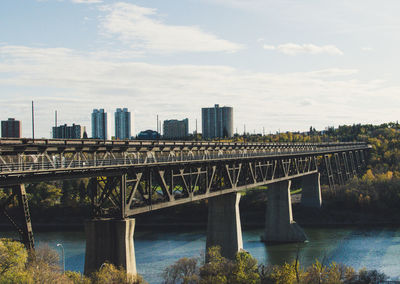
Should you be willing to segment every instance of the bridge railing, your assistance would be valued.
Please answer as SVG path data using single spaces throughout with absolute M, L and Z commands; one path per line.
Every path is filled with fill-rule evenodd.
M 155 148 L 162 148 L 171 147 L 184 148 L 186 147 L 191 148 L 195 147 L 204 148 L 229 148 L 264 147 L 280 148 L 283 147 L 304 147 L 313 146 L 324 147 L 341 146 L 345 145 L 350 146 L 363 144 L 363 142 L 325 142 L 315 143 L 293 142 L 250 142 L 244 143 L 240 142 L 196 141 L 181 141 L 159 140 L 112 140 L 90 139 L 42 139 L 20 138 L 0 138 L 0 146 L 7 146 L 5 147 L 15 146 L 21 148 L 21 146 L 26 147 L 32 146 L 43 147 L 59 147 L 63 148 L 72 146 L 81 147 L 87 146 L 95 148 L 104 146 L 114 148 L 123 147 L 146 148 L 150 149 Z
M 269 157 L 280 156 L 290 154 L 304 154 L 327 153 L 341 151 L 350 151 L 360 149 L 360 145 L 346 145 L 342 146 L 338 146 L 322 147 L 314 146 L 302 148 L 276 148 L 260 150 L 246 150 L 239 152 L 231 153 L 222 151 L 209 153 L 206 151 L 200 155 L 191 152 L 175 156 L 159 155 L 151 151 L 142 154 L 138 153 L 133 157 L 122 157 L 115 158 L 110 156 L 105 159 L 90 159 L 82 160 L 62 158 L 55 156 L 49 161 L 25 162 L 13 163 L 6 163 L 0 164 L 0 173 L 20 172 L 59 169 L 87 168 L 98 167 L 105 167 L 122 165 L 139 165 L 153 163 L 166 163 L 186 161 L 196 161 L 230 159 L 239 158 L 262 157 Z

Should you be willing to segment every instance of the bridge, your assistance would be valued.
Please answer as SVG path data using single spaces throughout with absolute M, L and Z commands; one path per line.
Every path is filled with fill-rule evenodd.
M 231 258 L 243 247 L 239 211 L 240 191 L 268 184 L 268 202 L 263 240 L 267 242 L 290 242 L 307 240 L 303 230 L 294 222 L 291 209 L 290 188 L 292 179 L 302 179 L 302 203 L 307 206 L 321 207 L 320 173 L 332 189 L 337 184 L 344 184 L 363 169 L 370 146 L 365 143 L 242 143 L 178 141 L 131 141 L 20 139 L 0 139 L 0 188 L 4 188 L 9 194 L 1 206 L 3 212 L 18 231 L 27 248 L 34 249 L 34 243 L 32 227 L 24 184 L 75 178 L 90 178 L 88 194 L 92 204 L 92 219 L 85 223 L 86 240 L 85 273 L 89 273 L 99 268 L 106 260 L 126 268 L 128 273 L 136 274 L 133 238 L 136 217 L 142 213 L 201 200 L 208 199 L 208 224 L 206 248 L 220 244 L 224 256 Z M 24 221 L 19 223 L 9 213 L 6 206 L 16 198 Z

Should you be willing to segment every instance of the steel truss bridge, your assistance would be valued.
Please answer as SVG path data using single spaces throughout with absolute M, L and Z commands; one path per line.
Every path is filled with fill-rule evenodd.
M 123 219 L 142 213 L 217 196 L 269 184 L 301 177 L 321 171 L 332 189 L 337 184 L 343 184 L 363 169 L 370 146 L 365 143 L 244 143 L 194 142 L 166 141 L 132 141 L 17 139 L 2 139 L 0 143 L 0 188 L 4 189 L 8 195 L 1 205 L 3 212 L 19 232 L 22 240 L 29 249 L 34 247 L 30 216 L 24 184 L 78 178 L 90 178 L 87 194 L 91 197 L 93 217 L 109 217 Z M 9 204 L 16 201 L 16 196 L 23 221 L 18 222 L 8 211 Z

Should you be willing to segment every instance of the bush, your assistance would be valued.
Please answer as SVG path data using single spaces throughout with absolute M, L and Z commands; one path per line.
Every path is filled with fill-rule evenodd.
M 19 283 L 27 281 L 28 275 L 25 270 L 25 266 L 27 262 L 28 258 L 28 254 L 24 246 L 20 242 L 9 239 L 4 239 L 0 239 L 0 283 Z
M 367 270 L 364 268 L 359 271 L 358 282 L 353 282 L 359 284 L 379 283 L 384 281 L 388 278 L 387 277 L 384 273 L 380 273 L 376 270 Z
M 166 284 L 181 283 L 187 284 L 192 283 L 198 283 L 199 279 L 199 270 L 197 264 L 197 260 L 194 258 L 182 258 L 174 264 L 166 268 L 163 274 L 164 279 Z
M 109 263 L 105 263 L 99 271 L 95 272 L 91 275 L 91 279 L 93 284 L 107 284 L 111 283 L 126 284 L 137 284 L 146 283 L 139 275 L 135 276 L 127 275 L 126 271 L 122 268 L 117 268 L 113 265 Z
M 221 284 L 227 283 L 234 284 L 254 284 L 259 283 L 260 278 L 257 269 L 257 261 L 248 252 L 239 252 L 236 256 L 235 260 L 233 261 L 221 256 L 221 251 L 220 247 L 212 247 L 208 250 L 207 257 L 207 262 L 200 267 L 198 267 L 198 261 L 194 258 L 183 258 L 179 260 L 174 264 L 166 268 L 163 275 L 166 284 L 184 283 Z
M 82 275 L 81 273 L 73 271 L 65 271 L 65 277 L 70 281 L 75 284 L 90 284 L 91 282 L 90 278 L 88 278 Z

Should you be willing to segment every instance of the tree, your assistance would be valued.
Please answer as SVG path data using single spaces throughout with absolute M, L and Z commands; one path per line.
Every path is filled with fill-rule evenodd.
M 166 284 L 182 283 L 186 284 L 193 283 L 198 283 L 199 279 L 198 273 L 197 260 L 194 258 L 181 258 L 174 264 L 168 267 L 164 270 L 163 277 Z
M 258 273 L 257 260 L 251 256 L 248 252 L 242 251 L 244 252 L 238 252 L 236 256 L 235 263 L 235 268 L 232 275 L 230 283 L 245 284 L 255 284 L 259 282 L 260 277 Z
M 20 283 L 26 281 L 27 277 L 25 270 L 25 266 L 27 262 L 28 258 L 28 254 L 22 243 L 8 239 L 2 238 L 4 239 L 0 239 L 0 283 Z
M 200 269 L 200 276 L 201 280 L 200 283 L 207 284 L 219 283 L 220 284 L 228 283 L 228 275 L 232 274 L 234 267 L 234 263 L 231 261 L 221 256 L 221 250 L 220 246 L 210 247 L 207 253 L 208 262 L 203 265 Z
M 105 263 L 100 270 L 93 273 L 91 279 L 93 284 L 107 284 L 111 283 L 126 284 L 135 284 L 146 283 L 139 275 L 135 276 L 127 275 L 126 271 L 122 268 L 116 268 L 113 264 Z
M 81 192 L 82 188 L 81 188 L 79 183 L 78 180 L 74 179 L 75 180 L 65 180 L 63 181 L 62 190 L 62 194 L 61 203 L 65 206 L 77 207 L 80 202 L 81 196 L 82 196 Z
M 41 182 L 37 184 L 32 184 L 27 187 L 27 192 L 29 193 L 30 205 L 34 207 L 51 207 L 56 205 L 60 203 L 60 199 L 62 195 L 61 189 L 50 183 Z
M 269 277 L 266 278 L 266 282 L 263 283 L 287 284 L 297 283 L 297 280 L 295 266 L 287 263 L 286 263 L 281 266 L 275 266 L 272 268 L 272 272 L 270 273 Z
M 58 253 L 47 244 L 43 244 L 35 250 L 34 255 L 29 262 L 27 266 L 27 270 L 30 280 L 34 283 L 44 283 L 42 284 L 51 283 L 67 283 L 69 282 L 66 276 L 61 273 L 61 269 L 59 261 L 59 257 Z

